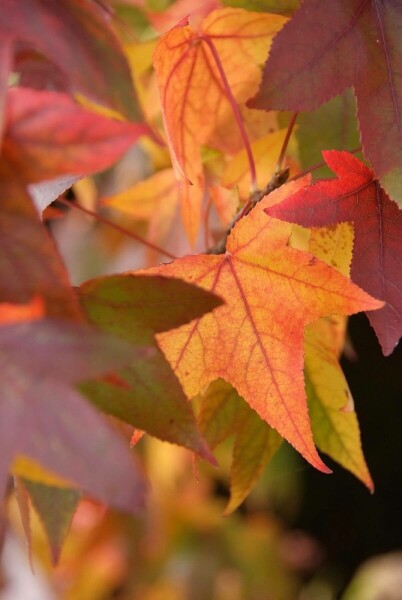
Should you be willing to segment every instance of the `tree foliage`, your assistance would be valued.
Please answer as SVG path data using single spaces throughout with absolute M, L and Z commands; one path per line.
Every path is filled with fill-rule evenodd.
M 55 561 L 82 492 L 128 513 L 142 511 L 149 484 L 122 423 L 130 426 L 133 445 L 144 433 L 183 447 L 216 466 L 215 447 L 234 436 L 228 513 L 240 505 L 284 439 L 318 470 L 330 472 L 315 447 L 357 476 L 371 491 L 374 485 L 364 458 L 353 400 L 339 361 L 345 342 L 346 316 L 365 310 L 386 356 L 392 353 L 402 333 L 401 219 L 402 127 L 402 11 L 397 0 L 303 0 L 299 9 L 294 2 L 201 2 L 177 0 L 158 10 L 158 3 L 66 0 L 2 0 L 0 28 L 0 112 L 2 139 L 0 162 L 0 288 L 1 436 L 0 486 L 4 493 L 11 473 L 28 539 L 30 501 L 44 524 Z M 52 234 L 63 219 L 64 208 L 85 212 L 131 239 L 146 252 L 127 272 L 103 275 L 74 285 Z M 104 191 L 99 172 L 112 167 L 134 144 L 147 167 L 132 184 Z M 101 242 L 110 249 L 121 243 L 109 233 Z M 96 181 L 101 198 L 81 190 Z M 326 27 L 316 27 L 325 12 Z M 322 150 L 325 162 L 317 164 Z

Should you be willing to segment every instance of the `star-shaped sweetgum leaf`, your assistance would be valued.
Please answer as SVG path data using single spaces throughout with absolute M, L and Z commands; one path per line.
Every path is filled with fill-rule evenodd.
M 305 0 L 291 20 L 275 38 L 265 69 L 259 93 L 249 104 L 252 108 L 290 110 L 300 111 L 313 109 L 353 85 L 357 101 L 357 113 L 364 152 L 391 197 L 402 204 L 402 116 L 402 3 L 398 0 Z
M 133 360 L 153 353 L 152 347 L 137 348 L 111 336 L 71 322 L 46 318 L 44 319 L 13 322 L 0 325 L 0 365 L 1 369 L 0 414 L 0 490 L 4 493 L 8 478 L 9 467 L 14 459 L 21 455 L 30 458 L 104 502 L 126 511 L 137 511 L 143 504 L 146 487 L 145 481 L 126 444 L 97 411 L 75 390 L 74 383 L 105 374 Z M 7 305 L 0 305 L 2 312 L 10 310 Z
M 203 255 L 191 256 L 176 260 L 169 264 L 150 269 L 148 273 L 180 278 L 218 294 L 226 303 L 212 312 L 186 325 L 156 336 L 159 344 L 179 378 L 189 399 L 204 391 L 211 381 L 221 378 L 232 384 L 248 404 L 299 451 L 311 464 L 328 473 L 314 446 L 307 409 L 303 373 L 303 335 L 305 326 L 322 316 L 334 314 L 350 314 L 363 310 L 375 310 L 383 305 L 333 269 L 310 254 L 286 246 L 291 227 L 265 217 L 264 209 L 271 200 L 268 196 L 234 227 L 227 241 L 226 254 L 221 256 Z M 275 193 L 279 196 L 293 193 L 307 182 L 302 180 L 281 188 Z
M 338 179 L 320 181 L 287 198 L 280 204 L 267 209 L 269 215 L 308 227 L 318 227 L 348 221 L 353 223 L 355 232 L 354 250 L 351 267 L 351 279 L 368 292 L 386 302 L 382 309 L 368 314 L 370 322 L 375 330 L 385 355 L 391 354 L 402 335 L 402 281 L 401 274 L 402 248 L 402 212 L 383 190 L 373 171 L 347 152 L 326 151 L 324 157 L 328 165 L 337 175 Z

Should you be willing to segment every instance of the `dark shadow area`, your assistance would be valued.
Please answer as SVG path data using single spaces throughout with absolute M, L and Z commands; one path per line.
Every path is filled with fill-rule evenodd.
M 295 526 L 309 532 L 321 542 L 327 553 L 327 562 L 337 567 L 342 574 L 342 578 L 346 584 L 355 570 L 363 561 L 372 556 L 402 548 L 402 520 L 401 516 L 402 498 L 402 346 L 398 346 L 390 357 L 383 356 L 373 330 L 363 314 L 351 318 L 349 332 L 358 357 L 355 363 L 343 358 L 342 365 L 354 398 L 361 429 L 364 452 L 375 484 L 375 492 L 372 496 L 363 486 L 343 469 L 326 459 L 326 463 L 334 469 L 334 473 L 327 477 L 311 469 L 304 471 L 305 491 L 303 505 Z

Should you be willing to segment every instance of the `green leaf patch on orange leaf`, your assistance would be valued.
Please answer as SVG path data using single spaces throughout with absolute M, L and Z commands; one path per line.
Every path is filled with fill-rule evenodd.
M 228 238 L 226 254 L 222 256 L 202 255 L 186 257 L 160 267 L 148 270 L 148 273 L 180 278 L 220 295 L 226 303 L 209 314 L 186 325 L 157 336 L 159 344 L 179 378 L 189 399 L 203 392 L 209 383 L 218 378 L 222 378 L 232 385 L 253 409 L 285 438 L 313 465 L 324 472 L 329 472 L 315 450 L 308 416 L 303 374 L 303 335 L 305 326 L 322 316 L 334 314 L 350 314 L 363 310 L 372 310 L 382 307 L 383 303 L 374 299 L 336 271 L 312 255 L 286 246 L 290 232 L 290 226 L 264 217 L 264 209 L 273 199 L 269 195 L 234 227 Z M 278 199 L 297 190 L 306 184 L 306 180 L 299 180 L 281 188 L 274 193 Z

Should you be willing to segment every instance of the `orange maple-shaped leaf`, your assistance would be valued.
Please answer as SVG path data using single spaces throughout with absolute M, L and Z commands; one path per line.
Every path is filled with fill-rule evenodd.
M 154 54 L 154 64 L 158 80 L 168 141 L 176 172 L 185 179 L 196 182 L 202 170 L 200 145 L 208 143 L 210 137 L 219 124 L 226 121 L 229 113 L 235 125 L 238 138 L 243 125 L 238 106 L 250 98 L 258 87 L 261 76 L 260 65 L 264 62 L 273 37 L 286 21 L 283 17 L 232 8 L 223 8 L 211 12 L 202 23 L 198 32 L 187 25 L 180 24 L 161 37 Z
M 323 316 L 334 314 L 350 314 L 360 311 L 381 308 L 383 304 L 366 293 L 342 275 L 312 255 L 286 246 L 290 230 L 289 225 L 264 217 L 264 208 L 272 203 L 272 194 L 262 201 L 234 227 L 228 239 L 226 254 L 218 256 L 206 255 L 189 256 L 150 270 L 168 277 L 177 277 L 196 284 L 222 297 L 226 303 L 209 314 L 186 325 L 158 335 L 157 340 L 180 380 L 189 398 L 204 390 L 210 382 L 220 377 L 233 385 L 239 393 L 260 416 L 286 439 L 316 468 L 328 473 L 314 446 L 307 409 L 303 372 L 303 335 L 305 325 Z M 306 184 L 305 180 L 291 183 L 275 192 L 278 196 L 291 194 Z

